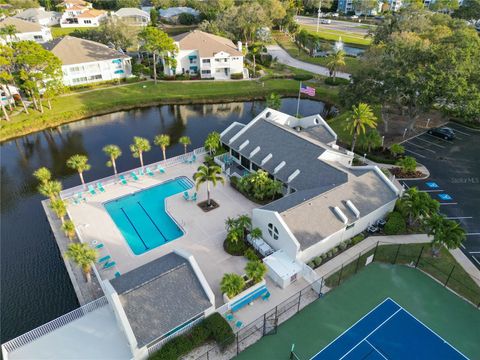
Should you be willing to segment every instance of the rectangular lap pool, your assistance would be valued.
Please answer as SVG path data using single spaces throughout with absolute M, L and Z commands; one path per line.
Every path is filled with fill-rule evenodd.
M 174 220 L 170 217 L 165 208 L 165 199 L 171 196 L 185 191 L 193 187 L 192 183 L 187 177 L 180 177 L 161 184 L 114 200 L 104 203 L 105 208 L 116 225 L 119 229 L 135 255 L 139 255 L 178 238 L 183 235 L 183 232 Z

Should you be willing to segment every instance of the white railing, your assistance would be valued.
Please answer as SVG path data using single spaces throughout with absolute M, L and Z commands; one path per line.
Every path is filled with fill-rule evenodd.
M 2 351 L 11 352 L 35 340 L 68 324 L 73 321 L 78 319 L 90 313 L 107 305 L 108 302 L 106 297 L 102 297 L 51 321 L 24 334 L 7 342 L 2 345 Z
M 174 157 L 164 160 L 153 163 L 147 164 L 143 167 L 139 167 L 125 171 L 116 175 L 117 176 L 113 175 L 86 183 L 85 186 L 81 185 L 67 189 L 61 191 L 60 195 L 62 199 L 66 199 L 71 197 L 78 193 L 83 193 L 91 184 L 95 189 L 97 183 L 101 182 L 103 186 L 106 186 L 117 183 L 120 176 L 126 176 L 134 172 L 138 175 L 138 171 L 146 169 L 144 168 L 149 167 L 154 171 L 159 165 L 165 168 L 171 167 L 185 162 L 186 160 L 191 159 L 193 155 L 197 156 L 201 156 L 207 154 L 206 149 L 202 147 L 196 149 L 191 152 Z
M 201 316 L 184 327 L 169 335 L 163 338 L 151 346 L 148 347 L 148 352 L 149 356 L 150 356 L 156 352 L 167 342 L 173 338 L 182 334 L 186 332 L 204 320 L 204 316 Z

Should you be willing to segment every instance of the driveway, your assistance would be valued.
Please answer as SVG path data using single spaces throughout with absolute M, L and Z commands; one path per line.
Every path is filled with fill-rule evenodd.
M 430 135 L 425 132 L 402 143 L 406 150 L 406 155 L 413 156 L 430 170 L 430 175 L 428 179 L 415 181 L 401 181 L 408 187 L 416 186 L 420 191 L 428 192 L 430 196 L 440 202 L 440 212 L 448 218 L 459 222 L 467 233 L 467 238 L 460 248 L 480 270 L 480 162 L 477 157 L 480 152 L 479 131 L 471 129 L 455 123 L 446 124 L 456 132 L 456 138 L 452 141 L 444 140 Z
M 304 62 L 294 58 L 288 54 L 285 50 L 278 45 L 267 45 L 267 51 L 273 58 L 277 58 L 278 62 L 289 66 L 304 70 L 320 75 L 329 77 L 329 70 L 325 67 Z M 350 79 L 351 74 L 341 72 L 337 72 L 337 77 L 339 78 Z

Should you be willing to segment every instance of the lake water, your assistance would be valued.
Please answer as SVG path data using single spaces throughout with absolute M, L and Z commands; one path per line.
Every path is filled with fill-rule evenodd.
M 77 299 L 40 203 L 43 198 L 36 192 L 37 182 L 31 174 L 41 165 L 51 169 L 54 177 L 62 181 L 64 189 L 81 184 L 78 175 L 66 167 L 65 162 L 73 154 L 86 154 L 92 167 L 84 176 L 87 181 L 111 175 L 112 169 L 105 166 L 107 159 L 101 150 L 105 144 L 115 144 L 121 147 L 123 154 L 118 160 L 118 170 L 123 171 L 139 166 L 139 161 L 131 156 L 129 149 L 133 136 L 147 137 L 152 143 L 155 135 L 165 133 L 170 134 L 172 145 L 167 150 L 168 158 L 183 153 L 183 146 L 177 143 L 180 137 L 186 135 L 192 139 L 192 148 L 200 147 L 209 132 L 221 131 L 234 121 L 245 123 L 249 121 L 264 108 L 264 102 L 245 102 L 241 103 L 198 105 L 167 105 L 120 112 L 91 118 L 9 141 L 0 145 L 1 195 L 0 229 L 1 263 L 0 295 L 1 307 L 1 328 L 0 341 L 4 342 L 78 307 Z M 300 113 L 305 116 L 324 112 L 326 107 L 323 103 L 309 100 L 301 100 Z M 297 99 L 289 98 L 282 101 L 281 111 L 295 115 Z M 146 163 L 160 160 L 162 156 L 160 147 L 152 146 L 152 150 L 143 156 Z

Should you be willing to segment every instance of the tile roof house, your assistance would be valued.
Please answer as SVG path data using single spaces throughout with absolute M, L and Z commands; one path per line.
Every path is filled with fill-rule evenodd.
M 140 9 L 136 8 L 122 8 L 114 13 L 114 17 L 115 16 L 123 21 L 127 24 L 131 26 L 147 26 L 150 22 L 150 14 Z
M 81 0 L 64 0 L 59 6 L 65 8 L 60 21 L 60 27 L 98 27 L 102 21 L 107 18 L 107 11 L 101 10 L 93 9 L 91 3 Z
M 50 11 L 46 11 L 42 6 L 38 8 L 32 8 L 22 11 L 13 17 L 39 24 L 43 26 L 49 26 L 58 25 L 60 21 L 61 15 L 59 12 Z
M 34 41 L 38 43 L 44 43 L 53 39 L 49 28 L 33 22 L 28 21 L 15 17 L 8 17 L 1 21 L 0 22 L 0 28 L 4 28 L 8 26 L 14 26 L 16 33 L 12 36 L 8 35 L 5 40 L 4 38 L 0 39 L 0 43 L 10 42 L 27 41 Z
M 377 166 L 352 166 L 353 153 L 345 150 L 336 145 L 337 136 L 320 115 L 298 118 L 267 108 L 246 125 L 234 123 L 221 133 L 221 141 L 229 151 L 228 161 L 222 160 L 223 155 L 216 159 L 228 176 L 240 177 L 249 172 L 263 170 L 269 173 L 271 177 L 281 182 L 283 186 L 283 197 L 264 206 L 253 210 L 252 215 L 253 226 L 262 229 L 263 239 L 275 250 L 280 251 L 294 261 L 306 262 L 336 246 L 341 242 L 356 235 L 392 210 L 401 192 L 400 187 L 387 178 Z
M 229 79 L 232 74 L 239 74 L 244 77 L 242 45 L 240 41 L 237 46 L 231 41 L 232 40 L 198 30 L 194 30 L 187 33 L 179 34 L 173 38 L 179 50 L 176 56 L 177 62 L 176 68 L 172 69 L 165 65 L 164 71 L 166 75 L 181 74 L 187 74 L 198 75 L 202 78 L 221 79 L 219 80 Z
M 48 50 L 55 54 L 62 62 L 63 77 L 63 81 L 66 86 L 78 85 L 127 78 L 131 76 L 131 58 L 124 54 L 103 44 L 92 41 L 69 36 L 61 37 L 42 45 Z

